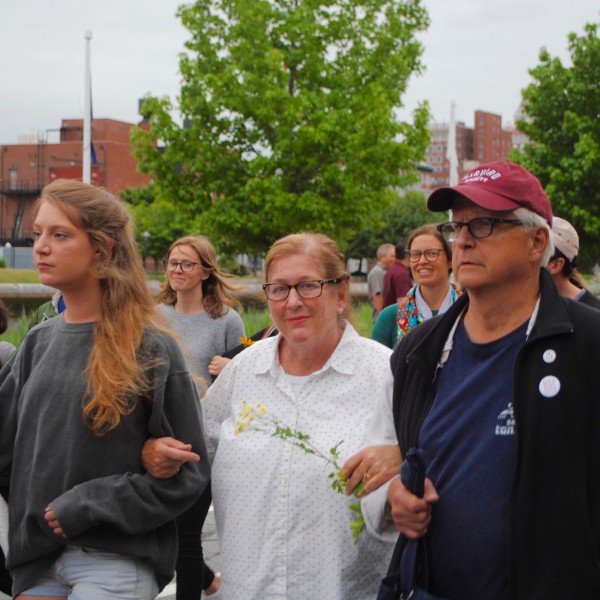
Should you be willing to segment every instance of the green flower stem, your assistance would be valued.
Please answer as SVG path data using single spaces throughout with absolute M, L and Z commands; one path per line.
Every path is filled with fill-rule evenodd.
M 310 436 L 286 425 L 266 413 L 266 409 L 258 405 L 248 405 L 242 401 L 242 409 L 235 426 L 236 435 L 247 429 L 263 432 L 301 449 L 306 453 L 317 457 L 332 465 L 333 470 L 328 476 L 331 481 L 332 489 L 344 495 L 347 483 L 347 479 L 339 464 L 339 448 L 343 442 L 343 439 L 336 443 L 329 451 L 329 456 L 323 452 L 311 442 Z M 355 543 L 357 543 L 361 532 L 364 528 L 364 519 L 361 508 L 361 504 L 357 501 L 350 504 L 349 509 L 358 516 L 349 525 Z M 362 481 L 353 489 L 353 496 L 358 497 L 364 490 L 364 485 Z M 265 421 L 269 421 L 270 427 L 263 426 Z

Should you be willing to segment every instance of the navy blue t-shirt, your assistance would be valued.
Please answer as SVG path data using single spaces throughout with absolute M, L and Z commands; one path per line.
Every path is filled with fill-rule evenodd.
M 508 504 L 515 463 L 515 424 L 512 406 L 512 372 L 516 354 L 526 340 L 527 322 L 500 340 L 484 344 L 474 344 L 469 339 L 461 319 L 455 333 L 453 347 L 448 359 L 438 376 L 435 399 L 419 433 L 419 445 L 426 453 L 428 464 L 427 476 L 432 480 L 440 499 L 432 508 L 432 519 L 427 537 L 430 560 L 430 592 L 453 600 L 505 600 L 508 596 Z

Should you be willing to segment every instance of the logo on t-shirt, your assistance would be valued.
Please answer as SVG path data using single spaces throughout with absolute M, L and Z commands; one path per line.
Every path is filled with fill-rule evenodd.
M 513 407 L 512 402 L 508 402 L 508 407 L 499 414 L 497 418 L 497 424 L 495 430 L 495 435 L 500 436 L 510 436 L 514 435 L 515 423 Z

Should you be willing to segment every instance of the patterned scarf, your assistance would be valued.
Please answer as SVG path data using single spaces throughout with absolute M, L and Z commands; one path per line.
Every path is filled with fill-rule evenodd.
M 397 333 L 398 341 L 412 329 L 425 320 L 418 310 L 416 303 L 416 294 L 417 284 L 410 289 L 405 297 L 399 302 L 396 322 L 397 324 Z M 452 304 L 462 293 L 454 284 L 450 283 L 451 295 Z

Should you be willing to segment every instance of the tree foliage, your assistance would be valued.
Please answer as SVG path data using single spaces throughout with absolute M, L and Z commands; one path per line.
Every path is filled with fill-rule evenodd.
M 420 0 L 200 0 L 180 8 L 178 14 L 191 36 L 180 59 L 182 85 L 178 108 L 183 118 L 183 127 L 177 124 L 170 99 L 147 97 L 142 110 L 149 119 L 149 128 L 133 132 L 134 152 L 143 172 L 152 175 L 164 198 L 194 208 L 203 231 L 209 231 L 215 245 L 256 253 L 262 252 L 278 237 L 297 230 L 322 231 L 334 236 L 343 248 L 356 231 L 371 222 L 375 213 L 389 202 L 389 188 L 402 187 L 419 179 L 413 165 L 422 159 L 429 140 L 427 125 L 429 113 L 425 103 L 414 112 L 411 123 L 402 121 L 396 115 L 411 74 L 421 72 L 422 45 L 414 36 L 428 26 L 428 18 Z
M 197 229 L 193 215 L 160 196 L 156 186 L 151 185 L 147 187 L 127 189 L 121 192 L 121 196 L 127 207 L 136 225 L 136 239 L 143 252 L 154 259 L 156 265 L 166 257 L 170 246 L 177 239 L 185 235 L 193 234 Z M 143 232 L 151 233 L 148 239 L 144 241 Z
M 447 213 L 431 213 L 426 206 L 426 197 L 424 193 L 413 190 L 409 190 L 401 196 L 394 192 L 394 198 L 389 206 L 380 212 L 378 221 L 369 229 L 363 229 L 354 236 L 350 242 L 346 256 L 355 258 L 370 257 L 375 257 L 377 249 L 382 243 L 391 243 L 395 244 L 406 241 L 410 233 L 416 228 L 428 223 L 439 223 L 447 220 Z
M 554 213 L 569 220 L 579 232 L 581 240 L 580 263 L 589 266 L 599 259 L 600 251 L 600 188 L 597 181 L 600 165 L 600 44 L 597 33 L 598 24 L 588 24 L 582 37 L 572 33 L 568 37 L 572 66 L 566 66 L 557 58 L 552 58 L 544 48 L 540 53 L 540 64 L 529 71 L 534 80 L 523 92 L 523 108 L 526 118 L 516 124 L 530 138 L 522 154 L 513 153 L 512 158 L 526 167 L 538 176 L 551 200 Z

